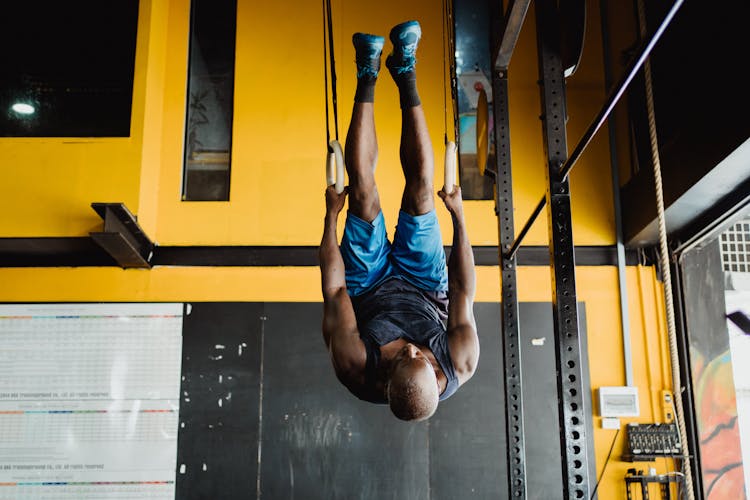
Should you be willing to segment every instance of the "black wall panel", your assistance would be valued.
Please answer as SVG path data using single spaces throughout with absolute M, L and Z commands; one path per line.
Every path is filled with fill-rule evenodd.
M 395 500 L 410 499 L 421 500 L 429 498 L 427 469 L 429 448 L 427 424 L 407 424 L 392 417 L 387 406 L 375 405 L 357 400 L 336 380 L 321 333 L 322 305 L 318 303 L 266 304 L 266 320 L 264 332 L 263 423 L 261 477 L 262 498 L 330 499 Z
M 507 498 L 507 474 L 505 464 L 505 419 L 502 377 L 503 369 L 500 336 L 500 305 L 492 303 L 477 303 L 474 308 L 480 340 L 480 360 L 478 368 L 471 380 L 461 387 L 455 395 L 441 403 L 435 416 L 430 419 L 430 464 L 431 500 L 450 500 L 467 498 L 488 499 Z
M 552 309 L 550 303 L 519 303 L 521 333 L 521 348 L 526 451 L 527 493 L 528 499 L 563 499 L 556 375 L 554 333 L 552 327 Z M 579 303 L 579 318 L 584 396 L 584 413 L 592 414 L 591 399 L 587 396 L 591 393 L 587 355 L 588 350 L 584 303 Z M 589 425 L 588 432 L 589 476 L 590 480 L 596 477 L 593 441 L 593 428 Z M 593 483 L 588 490 L 593 490 Z
M 187 306 L 183 329 L 183 356 L 176 480 L 176 499 L 226 499 L 255 498 L 258 458 L 261 332 L 262 304 L 242 303 L 198 303 Z
M 442 403 L 430 421 L 411 425 L 394 419 L 386 405 L 375 405 L 357 400 L 336 380 L 321 334 L 322 307 L 320 303 L 196 303 L 185 317 L 183 343 L 183 375 L 178 444 L 177 499 L 379 499 L 408 500 L 507 499 L 507 490 L 499 303 L 477 303 L 475 307 L 481 350 L 480 363 L 475 376 L 450 399 Z M 529 498 L 562 498 L 551 303 L 524 303 L 520 305 Z M 544 337 L 543 345 L 533 345 L 532 340 Z

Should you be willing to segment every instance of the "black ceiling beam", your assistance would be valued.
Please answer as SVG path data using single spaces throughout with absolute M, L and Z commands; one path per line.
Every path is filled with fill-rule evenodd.
M 750 14 L 750 2 L 738 2 L 728 9 L 707 9 L 703 2 L 685 2 L 651 56 L 652 85 L 665 209 L 665 222 L 670 243 L 681 245 L 705 224 L 714 225 L 713 220 L 723 214 L 714 207 L 731 198 L 740 199 L 750 180 L 750 140 L 749 104 L 746 80 L 737 74 L 737 62 L 742 60 L 737 48 L 747 45 L 746 20 Z M 658 226 L 644 78 L 639 74 L 637 83 L 629 86 L 627 104 L 629 139 L 622 143 L 623 149 L 631 149 L 631 167 L 621 191 L 624 241 L 627 246 L 650 246 L 658 243 Z M 646 2 L 647 26 L 656 26 L 670 2 Z M 685 60 L 700 61 L 700 70 L 685 77 Z
M 181 247 L 174 246 L 172 247 L 156 247 L 152 261 L 152 265 L 189 266 L 222 266 L 237 267 L 288 266 L 298 267 L 318 266 L 318 247 L 312 246 L 226 246 L 222 247 L 210 246 L 203 246 Z
M 116 266 L 117 262 L 89 237 L 23 237 L 21 238 L 0 238 L 0 267 L 107 267 Z
M 219 267 L 309 267 L 318 265 L 318 246 L 154 246 L 150 266 Z M 0 238 L 0 267 L 107 267 L 118 266 L 118 262 L 89 237 L 41 237 L 37 238 Z M 578 266 L 616 266 L 616 248 L 612 246 L 577 246 L 574 251 Z M 516 255 L 519 266 L 549 266 L 549 250 L 547 246 L 522 246 Z M 497 246 L 473 246 L 476 266 L 498 266 Z M 626 254 L 628 265 L 635 265 L 639 262 L 636 250 L 629 250 Z M 446 254 L 450 252 L 450 246 L 445 246 Z
M 737 215 L 750 204 L 750 167 L 745 158 L 750 152 L 750 141 L 746 141 L 724 159 L 713 165 L 708 161 L 677 162 L 672 155 L 662 155 L 662 175 L 664 179 L 664 194 L 666 229 L 670 239 L 681 243 L 710 235 L 715 236 L 732 221 L 724 216 L 730 214 Z M 658 223 L 655 199 L 654 174 L 650 168 L 644 169 L 621 189 L 623 204 L 623 218 L 625 245 L 632 247 L 641 247 L 658 244 Z M 725 226 L 717 225 L 716 221 L 723 221 Z

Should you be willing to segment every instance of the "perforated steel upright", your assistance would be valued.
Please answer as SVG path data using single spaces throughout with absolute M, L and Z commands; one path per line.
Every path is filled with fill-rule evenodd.
M 565 78 L 563 71 L 560 30 L 561 22 L 557 4 L 554 0 L 537 0 L 535 3 L 544 147 L 547 161 L 547 204 L 553 295 L 553 319 L 555 340 L 563 488 L 564 499 L 589 499 L 589 470 L 586 432 L 588 415 L 584 412 L 582 379 L 581 346 L 576 295 L 574 247 L 572 236 L 569 181 L 561 174 L 561 169 L 567 158 Z
M 517 294 L 516 257 L 508 254 L 514 240 L 513 204 L 508 109 L 508 92 L 507 71 L 495 68 L 492 76 L 494 129 L 496 149 L 496 163 L 487 168 L 494 174 L 494 187 L 495 211 L 497 216 L 499 244 L 498 249 L 502 287 L 501 307 L 502 311 L 502 324 L 501 328 L 504 363 L 504 376 L 508 478 L 509 496 L 513 499 L 526 498 L 526 470 L 520 345 L 519 310 Z

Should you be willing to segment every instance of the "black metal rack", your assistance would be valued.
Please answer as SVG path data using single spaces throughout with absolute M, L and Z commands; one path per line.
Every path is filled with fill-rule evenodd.
M 499 2 L 503 26 L 500 33 L 493 33 L 493 62 L 492 83 L 494 98 L 496 165 L 488 167 L 487 172 L 494 177 L 495 211 L 498 219 L 499 241 L 498 253 L 502 280 L 502 333 L 505 370 L 506 426 L 509 491 L 510 498 L 526 498 L 525 455 L 521 390 L 523 377 L 520 361 L 518 310 L 516 287 L 516 252 L 528 229 L 546 204 L 548 219 L 550 259 L 553 288 L 553 311 L 556 354 L 558 401 L 562 458 L 563 498 L 589 498 L 589 462 L 586 431 L 591 416 L 584 406 L 582 380 L 581 345 L 575 277 L 575 250 L 572 238 L 570 195 L 568 174 L 592 139 L 599 130 L 666 28 L 683 0 L 677 0 L 667 16 L 658 28 L 638 50 L 621 79 L 611 88 L 601 109 L 568 158 L 567 151 L 566 126 L 565 70 L 569 65 L 564 61 L 563 30 L 568 29 L 562 4 L 551 0 L 536 0 L 535 4 L 543 135 L 547 166 L 547 191 L 516 240 L 514 233 L 508 114 L 507 69 L 530 1 L 510 0 L 506 11 Z
M 649 484 L 659 484 L 660 498 L 664 500 L 671 500 L 671 483 L 677 484 L 679 488 L 682 483 L 682 476 L 677 474 L 659 475 L 643 475 L 643 471 L 635 471 L 635 469 L 630 469 L 628 474 L 625 478 L 627 496 L 627 500 L 634 500 L 632 485 L 640 486 L 641 500 L 650 500 Z

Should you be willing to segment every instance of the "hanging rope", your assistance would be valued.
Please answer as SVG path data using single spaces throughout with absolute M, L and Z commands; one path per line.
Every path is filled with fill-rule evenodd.
M 339 141 L 337 99 L 337 81 L 335 68 L 334 45 L 332 25 L 331 0 L 323 0 L 323 31 L 324 65 L 325 104 L 326 112 L 326 147 L 327 151 L 326 166 L 326 179 L 327 185 L 335 184 L 337 193 L 343 192 L 344 186 L 344 175 L 345 169 L 343 152 Z M 329 102 L 332 102 L 333 111 L 335 139 L 331 140 L 330 127 Z M 332 99 L 329 100 L 328 86 L 328 67 L 329 53 L 330 55 L 331 93 Z
M 685 487 L 688 500 L 694 500 L 694 495 L 692 475 L 681 393 L 682 386 L 681 382 L 674 309 L 668 247 L 664 211 L 663 189 L 657 136 L 650 63 L 648 58 L 644 64 L 644 70 L 649 131 L 653 167 L 654 171 L 659 236 L 660 259 L 664 280 L 664 289 L 669 343 L 671 358 L 675 413 L 682 446 L 682 467 L 684 475 Z M 638 0 L 638 16 L 640 28 L 640 35 L 642 39 L 646 37 L 646 21 L 643 0 Z

